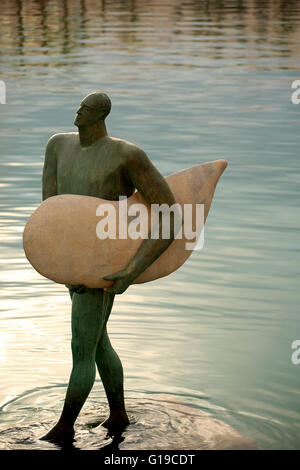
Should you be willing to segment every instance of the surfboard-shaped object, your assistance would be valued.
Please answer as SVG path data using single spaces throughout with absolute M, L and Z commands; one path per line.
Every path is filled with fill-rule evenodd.
M 151 209 L 138 191 L 125 201 L 110 201 L 94 197 L 71 194 L 64 194 L 51 197 L 45 200 L 30 217 L 23 232 L 23 245 L 26 256 L 33 267 L 43 276 L 58 283 L 75 285 L 80 284 L 90 288 L 99 288 L 111 286 L 112 281 L 106 281 L 102 278 L 125 268 L 138 250 L 143 238 L 135 239 L 127 235 L 124 239 L 124 226 L 121 235 L 119 220 L 120 210 L 124 211 L 124 202 L 126 202 L 128 231 L 132 222 L 136 224 L 138 216 L 132 217 L 136 203 L 145 206 L 149 219 L 149 226 L 141 232 L 141 236 L 147 236 L 150 228 L 154 223 L 154 217 L 151 218 Z M 180 267 L 192 253 L 192 249 L 187 249 L 195 239 L 191 240 L 189 234 L 185 235 L 184 226 L 192 216 L 192 229 L 196 229 L 197 204 L 203 207 L 203 222 L 205 223 L 211 204 L 217 183 L 228 163 L 224 160 L 216 160 L 191 167 L 168 176 L 166 180 L 182 210 L 183 225 L 180 236 L 176 238 L 157 260 L 152 263 L 133 283 L 145 283 L 168 275 Z M 98 213 L 104 214 L 104 207 L 111 206 L 116 216 L 116 237 L 99 238 L 99 222 L 104 219 Z M 190 210 L 185 214 L 184 209 L 189 206 Z

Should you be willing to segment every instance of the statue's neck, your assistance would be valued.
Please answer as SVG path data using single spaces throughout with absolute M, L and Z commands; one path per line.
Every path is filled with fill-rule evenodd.
M 82 147 L 86 147 L 90 146 L 97 141 L 107 136 L 107 132 L 105 123 L 104 121 L 100 121 L 90 126 L 82 127 L 78 127 L 80 143 Z

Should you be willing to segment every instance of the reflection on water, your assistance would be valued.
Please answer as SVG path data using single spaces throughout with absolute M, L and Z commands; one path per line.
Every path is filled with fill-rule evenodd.
M 186 0 L 149 1 L 43 0 L 6 0 L 1 3 L 0 30 L 0 79 L 7 83 L 7 105 L 0 105 L 1 133 L 0 178 L 0 301 L 0 403 L 6 404 L 0 414 L 1 448 L 20 445 L 31 448 L 40 428 L 33 422 L 49 424 L 59 414 L 71 365 L 70 342 L 70 300 L 65 288 L 40 277 L 25 259 L 22 247 L 22 231 L 27 219 L 41 201 L 41 176 L 45 143 L 53 133 L 72 131 L 75 110 L 85 94 L 102 88 L 111 96 L 113 107 L 107 122 L 110 135 L 130 140 L 143 148 L 164 175 L 209 160 L 224 158 L 230 163 L 220 181 L 206 226 L 204 250 L 194 253 L 184 266 L 169 277 L 144 285 L 132 286 L 127 293 L 117 298 L 109 326 L 111 338 L 124 363 L 126 392 L 134 419 L 145 419 L 139 427 L 148 432 L 143 445 L 155 438 L 146 426 L 161 429 L 147 410 L 145 395 L 159 392 L 178 397 L 193 409 L 208 410 L 213 416 L 255 440 L 261 448 L 300 448 L 299 368 L 291 363 L 291 343 L 300 337 L 298 314 L 299 238 L 299 178 L 298 137 L 299 107 L 291 104 L 291 82 L 299 78 L 300 2 L 236 0 L 226 2 Z M 106 403 L 100 381 L 86 406 Z M 175 420 L 173 442 L 182 434 L 185 424 Z M 93 436 L 87 433 L 84 446 L 94 445 Z M 30 394 L 38 384 L 42 393 Z M 79 426 L 81 439 L 87 429 Z M 132 430 L 132 444 L 137 437 Z
M 193 407 L 184 405 L 177 395 L 131 393 L 127 403 L 127 408 L 130 424 L 122 434 L 112 437 L 107 434 L 107 430 L 100 425 L 108 415 L 108 407 L 99 405 L 99 398 L 95 399 L 92 406 L 86 407 L 82 411 L 76 425 L 76 436 L 73 443 L 67 443 L 61 448 L 69 450 L 108 450 L 119 449 L 123 450 L 138 449 L 197 449 L 201 450 L 228 449 L 256 449 L 256 442 L 242 435 L 224 423 L 211 417 L 210 414 Z M 35 390 L 4 405 L 1 410 L 4 417 L 4 422 L 0 428 L 0 449 L 18 449 L 53 450 L 59 448 L 58 444 L 47 443 L 38 439 L 52 426 L 51 416 L 55 423 L 56 403 L 60 395 L 57 389 L 46 387 L 46 389 Z M 20 413 L 27 414 L 18 427 L 14 426 L 13 417 L 18 421 Z M 39 422 L 32 422 L 32 415 L 39 413 Z M 44 393 L 47 393 L 47 412 L 44 408 Z
M 297 50 L 300 35 L 297 19 L 299 4 L 297 0 L 263 2 L 252 0 L 229 1 L 224 5 L 217 0 L 204 2 L 198 0 L 165 2 L 124 0 L 120 1 L 72 0 L 51 1 L 39 0 L 13 0 L 4 2 L 4 12 L 1 19 L 1 29 L 5 38 L 6 51 L 15 55 L 61 55 L 65 56 L 83 48 L 89 53 L 90 48 L 102 44 L 109 53 L 113 50 L 121 52 L 121 46 L 132 45 L 138 42 L 138 50 L 142 47 L 152 48 L 154 39 L 158 48 L 167 56 L 172 52 L 179 57 L 191 56 L 190 47 L 194 49 L 192 56 L 204 56 L 214 59 L 221 59 L 228 56 L 228 47 L 234 38 L 237 59 L 250 61 L 245 56 L 245 46 L 252 46 L 253 50 L 248 50 L 252 59 L 260 59 L 270 57 L 298 57 Z M 177 37 L 183 47 L 179 50 L 167 42 Z M 195 49 L 195 41 L 201 41 L 201 48 Z M 56 65 L 63 66 L 64 62 L 60 59 Z M 28 65 L 27 61 L 19 64 Z

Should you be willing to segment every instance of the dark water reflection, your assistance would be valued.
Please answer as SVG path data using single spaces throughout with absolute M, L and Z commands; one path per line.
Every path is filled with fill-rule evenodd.
M 58 54 L 66 56 L 80 50 L 81 54 L 100 44 L 109 51 L 114 50 L 115 45 L 120 53 L 120 47 L 138 44 L 139 48 L 152 48 L 154 44 L 166 55 L 170 55 L 174 41 L 181 41 L 182 48 L 172 50 L 176 56 L 200 57 L 204 56 L 211 59 L 225 59 L 231 51 L 228 45 L 234 45 L 236 59 L 247 59 L 244 54 L 246 45 L 252 47 L 249 56 L 254 59 L 281 57 L 298 57 L 299 31 L 298 23 L 299 5 L 297 0 L 284 1 L 280 0 L 266 2 L 246 0 L 222 2 L 217 1 L 167 1 L 162 3 L 153 1 L 129 1 L 63 0 L 59 1 L 35 0 L 3 1 L 1 21 L 1 33 L 5 41 L 5 49 L 2 53 L 20 56 L 16 65 L 25 66 L 34 64 L 24 60 L 24 56 L 54 56 Z M 55 65 L 59 67 L 65 66 L 61 56 Z M 185 54 L 184 48 L 189 45 L 193 46 L 194 53 L 187 49 Z M 297 64 L 291 62 L 289 68 L 297 69 Z M 202 45 L 195 49 L 198 40 Z M 166 41 L 171 48 L 166 48 Z
M 111 96 L 113 107 L 108 122 L 109 134 L 135 142 L 143 148 L 164 175 L 198 163 L 219 158 L 227 158 L 229 165 L 217 189 L 205 233 L 205 249 L 193 255 L 181 269 L 167 278 L 142 286 L 131 287 L 125 295 L 118 297 L 110 324 L 112 340 L 124 362 L 127 396 L 138 401 L 137 415 L 141 420 L 148 393 L 167 393 L 200 410 L 204 410 L 258 442 L 261 448 L 299 448 L 300 422 L 299 401 L 300 367 L 291 363 L 291 342 L 300 338 L 299 317 L 299 107 L 291 103 L 291 83 L 299 78 L 300 5 L 298 1 L 130 1 L 28 1 L 6 0 L 1 2 L 0 31 L 0 79 L 6 81 L 7 105 L 0 105 L 1 133 L 0 178 L 0 283 L 0 340 L 1 386 L 0 445 L 12 448 L 19 437 L 23 442 L 28 431 L 28 448 L 41 430 L 33 422 L 49 424 L 60 411 L 70 367 L 70 303 L 65 289 L 40 277 L 23 258 L 22 231 L 26 220 L 41 201 L 41 175 L 45 143 L 52 134 L 74 130 L 72 123 L 79 102 L 86 93 L 102 88 Z M 105 406 L 104 393 L 99 382 L 86 410 L 93 415 L 93 405 Z M 146 413 L 140 429 L 150 422 L 160 435 L 164 428 L 159 426 L 154 413 Z M 172 413 L 170 417 L 181 440 L 185 424 Z M 144 445 L 155 442 L 150 431 L 144 438 Z M 86 428 L 80 427 L 80 437 L 85 436 Z M 94 445 L 89 436 L 83 445 Z M 24 430 L 14 435 L 13 426 Z M 31 395 L 37 384 L 41 388 Z

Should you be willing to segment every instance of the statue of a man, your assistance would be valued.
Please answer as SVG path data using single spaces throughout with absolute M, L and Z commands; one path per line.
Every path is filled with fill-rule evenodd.
M 78 128 L 78 132 L 62 133 L 52 136 L 47 143 L 43 174 L 43 200 L 59 194 L 78 194 L 112 200 L 119 200 L 119 196 L 131 196 L 136 188 L 149 204 L 175 204 L 175 199 L 166 181 L 142 150 L 130 142 L 107 136 L 105 120 L 111 109 L 110 99 L 105 93 L 95 92 L 84 98 L 79 107 L 74 123 Z M 113 304 L 115 294 L 122 294 L 137 277 L 166 250 L 174 238 L 174 216 L 171 212 L 170 239 L 145 239 L 126 268 L 105 278 L 114 281 L 111 287 L 104 289 L 93 289 L 82 286 L 68 286 L 72 302 L 72 349 L 73 365 L 62 413 L 58 422 L 42 439 L 57 442 L 73 439 L 75 421 L 93 385 L 97 367 L 104 386 L 110 409 L 110 416 L 103 424 L 111 435 L 122 432 L 129 423 L 124 403 L 123 374 L 122 364 L 109 339 L 106 326 Z

